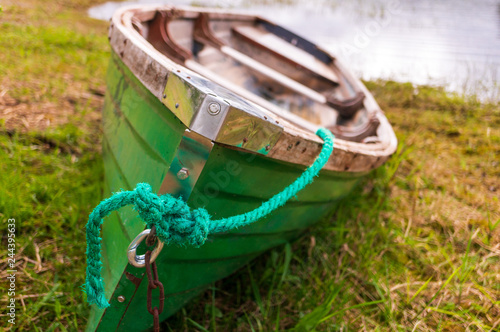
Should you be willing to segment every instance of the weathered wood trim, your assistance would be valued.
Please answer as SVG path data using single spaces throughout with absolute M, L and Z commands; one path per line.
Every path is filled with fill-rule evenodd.
M 182 71 L 196 77 L 201 77 L 192 71 L 171 61 L 148 43 L 133 26 L 133 18 L 147 19 L 153 15 L 156 10 L 172 10 L 171 6 L 136 6 L 122 8 L 114 14 L 110 28 L 110 43 L 113 50 L 145 86 L 149 90 L 160 100 L 163 96 L 169 73 L 173 71 Z M 379 166 L 384 162 L 397 150 L 397 139 L 388 121 L 371 94 L 361 82 L 346 68 L 334 58 L 335 65 L 351 84 L 355 84 L 355 90 L 364 92 L 366 96 L 364 103 L 365 109 L 375 113 L 380 123 L 377 133 L 380 143 L 367 144 L 345 141 L 340 139 L 336 139 L 334 152 L 324 169 L 335 171 L 361 172 L 368 171 Z M 321 149 L 321 140 L 313 133 L 317 126 L 310 124 L 303 124 L 302 128 L 278 115 L 284 111 L 276 112 L 272 109 L 266 110 L 260 107 L 255 107 L 254 111 L 259 114 L 258 119 L 266 118 L 270 113 L 283 129 L 276 142 L 267 153 L 268 157 L 295 164 L 310 165 Z M 196 8 L 176 7 L 183 13 L 191 13 L 194 19 L 197 12 L 209 12 L 211 18 L 230 18 L 253 21 L 254 17 L 218 10 Z M 218 137 L 213 141 L 226 144 L 222 138 Z M 292 118 L 294 122 L 306 122 L 305 120 Z

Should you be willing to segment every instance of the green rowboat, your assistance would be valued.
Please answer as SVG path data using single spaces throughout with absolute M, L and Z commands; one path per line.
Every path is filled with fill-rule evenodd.
M 104 133 L 105 193 L 133 189 L 138 182 L 148 182 L 158 194 L 168 193 L 182 197 L 192 208 L 203 207 L 216 219 L 236 215 L 252 210 L 294 181 L 315 160 L 323 142 L 314 134 L 319 126 L 327 127 L 337 136 L 334 152 L 318 178 L 283 207 L 257 223 L 223 234 L 210 236 L 201 248 L 164 247 L 157 259 L 159 279 L 163 282 L 166 299 L 160 320 L 165 320 L 213 282 L 229 275 L 266 250 L 297 238 L 305 229 L 331 213 L 337 206 L 336 202 L 349 192 L 363 176 L 386 161 L 396 149 L 397 141 L 392 128 L 370 93 L 337 59 L 317 46 L 281 27 L 256 16 L 197 8 L 162 6 L 121 8 L 112 18 L 109 35 L 112 52 L 107 78 L 108 87 L 103 114 Z M 110 215 L 102 227 L 103 278 L 107 297 L 112 305 L 104 311 L 93 306 L 87 327 L 87 331 L 144 331 L 152 328 L 153 320 L 146 307 L 147 281 L 144 268 L 137 268 L 128 263 L 127 249 L 133 239 L 144 230 L 144 224 L 130 207 Z

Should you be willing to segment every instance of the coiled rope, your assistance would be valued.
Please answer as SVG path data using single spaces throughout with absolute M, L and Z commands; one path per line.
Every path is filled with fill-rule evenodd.
M 166 244 L 188 245 L 198 247 L 204 244 L 209 234 L 224 232 L 243 226 L 248 225 L 264 217 L 287 202 L 312 181 L 326 163 L 333 151 L 334 137 L 330 131 L 321 127 L 316 133 L 324 142 L 321 152 L 312 165 L 305 170 L 293 183 L 254 210 L 238 215 L 213 221 L 206 210 L 202 208 L 192 209 L 181 199 L 167 194 L 159 196 L 153 192 L 151 186 L 146 183 L 139 183 L 134 190 L 118 192 L 101 202 L 91 213 L 86 227 L 87 249 L 87 264 L 85 290 L 87 294 L 87 301 L 90 305 L 94 303 L 101 309 L 110 306 L 105 297 L 103 281 L 101 277 L 101 247 L 100 228 L 104 218 L 112 212 L 128 205 L 133 205 L 140 217 L 146 224 L 148 228 L 155 226 L 158 238 Z

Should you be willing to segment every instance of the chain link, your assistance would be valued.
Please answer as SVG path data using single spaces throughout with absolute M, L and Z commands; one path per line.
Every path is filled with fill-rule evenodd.
M 164 289 L 163 284 L 159 281 L 156 262 L 150 263 L 151 255 L 152 251 L 148 250 L 145 254 L 145 263 L 146 271 L 148 279 L 147 300 L 147 309 L 150 314 L 153 315 L 154 321 L 154 332 L 160 332 L 159 319 L 159 315 L 163 312 L 165 295 L 164 294 Z M 146 239 L 146 244 L 149 246 L 153 246 L 157 238 L 156 233 L 155 227 L 153 226 L 150 233 Z M 152 307 L 152 291 L 157 288 L 159 288 L 159 307 Z

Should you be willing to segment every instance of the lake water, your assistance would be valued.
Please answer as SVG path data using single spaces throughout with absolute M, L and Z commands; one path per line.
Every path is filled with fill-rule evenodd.
M 443 86 L 448 90 L 464 94 L 475 94 L 485 101 L 500 101 L 500 0 L 452 0 L 430 1 L 395 0 L 356 0 L 348 1 L 326 0 L 266 0 L 248 1 L 210 0 L 186 1 L 178 0 L 155 2 L 182 5 L 213 6 L 239 10 L 260 15 L 284 26 L 329 50 L 347 65 L 360 77 L 366 80 L 381 79 L 390 79 L 403 82 Z M 135 3 L 151 3 L 151 1 L 109 2 L 89 9 L 89 15 L 95 18 L 107 20 L 118 7 Z

